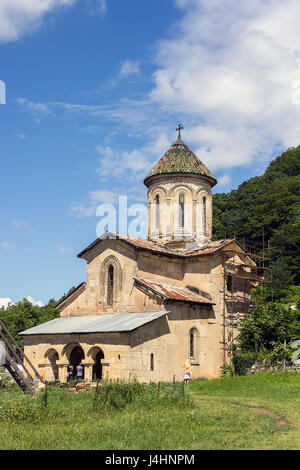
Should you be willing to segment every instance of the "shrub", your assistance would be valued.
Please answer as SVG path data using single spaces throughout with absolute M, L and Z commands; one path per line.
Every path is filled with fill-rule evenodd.
M 232 359 L 235 374 L 240 375 L 246 375 L 249 370 L 254 364 L 256 362 L 257 356 L 255 353 L 251 352 L 239 352 L 235 353 Z
M 16 422 L 35 423 L 40 421 L 42 412 L 38 401 L 36 397 L 32 397 L 27 395 L 20 395 L 15 393 L 10 396 L 9 401 L 4 393 L 0 403 L 0 421 L 9 422 Z
M 177 383 L 173 384 L 167 383 L 161 383 L 158 387 L 158 383 L 142 383 L 135 381 L 131 383 L 122 382 L 120 383 L 111 383 L 104 381 L 95 392 L 94 403 L 94 410 L 122 410 L 129 406 L 134 407 L 148 407 L 158 403 L 166 406 L 169 404 L 175 404 L 179 406 L 192 403 L 187 388 L 183 389 L 183 383 Z
M 234 374 L 234 366 L 230 362 L 228 363 L 223 363 L 221 367 L 221 376 L 224 377 L 232 377 Z

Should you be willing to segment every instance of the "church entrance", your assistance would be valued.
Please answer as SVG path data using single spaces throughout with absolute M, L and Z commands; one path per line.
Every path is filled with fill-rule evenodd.
M 81 363 L 85 356 L 84 357 L 84 352 L 81 346 L 75 346 L 72 350 L 70 354 L 70 363 L 73 367 L 73 376 L 76 377 L 76 371 L 77 365 L 79 365 Z M 83 378 L 84 376 L 84 371 L 83 373 Z
M 101 380 L 102 378 L 102 364 L 101 362 L 103 358 L 104 360 L 104 354 L 102 350 L 100 348 L 99 350 L 95 356 L 94 356 L 93 375 L 93 380 Z

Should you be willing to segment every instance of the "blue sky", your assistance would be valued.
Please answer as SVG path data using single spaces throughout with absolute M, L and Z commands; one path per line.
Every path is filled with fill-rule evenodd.
M 300 35 L 298 31 L 299 5 L 295 0 L 242 1 L 238 3 L 231 0 L 105 0 L 0 0 L 0 79 L 6 83 L 6 104 L 0 104 L 1 211 L 0 228 L 0 297 L 9 297 L 15 302 L 29 295 L 45 303 L 51 298 L 58 298 L 86 278 L 85 262 L 76 258 L 77 254 L 96 238 L 96 207 L 102 203 L 116 203 L 118 195 L 127 195 L 130 203 L 146 203 L 146 188 L 142 185 L 143 178 L 176 138 L 175 128 L 180 121 L 185 126 L 181 136 L 219 180 L 214 192 L 227 192 L 253 176 L 262 174 L 271 159 L 287 147 L 300 145 L 298 91 L 300 87 Z

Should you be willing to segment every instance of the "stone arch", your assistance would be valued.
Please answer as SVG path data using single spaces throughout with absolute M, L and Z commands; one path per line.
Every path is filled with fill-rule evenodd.
M 169 216 L 169 212 L 166 195 L 167 196 L 166 190 L 162 185 L 158 185 L 151 187 L 148 197 L 148 232 L 151 238 L 159 238 L 165 234 L 168 231 L 167 226 L 169 225 L 168 220 Z M 157 204 L 157 198 L 159 198 L 159 207 Z
M 56 349 L 54 348 L 50 348 L 45 352 L 44 357 L 46 359 L 50 359 L 53 355 L 57 354 L 59 360 L 59 355 Z
M 65 361 L 66 362 L 70 363 L 70 357 L 72 350 L 76 347 L 80 347 L 84 354 L 84 351 L 81 345 L 77 342 L 69 342 L 71 343 L 67 343 L 64 347 L 61 354 L 61 359 Z
M 164 202 L 167 196 L 167 192 L 165 188 L 161 186 L 153 186 L 149 192 L 149 196 L 148 198 L 150 203 L 155 203 L 155 199 L 156 195 L 159 195 L 162 201 L 163 202 Z
M 91 358 L 93 362 L 92 375 L 92 379 L 95 380 L 101 380 L 103 375 L 103 370 L 102 361 L 105 357 L 104 350 L 100 347 L 95 345 L 91 347 L 87 354 L 87 356 Z
M 51 382 L 53 381 L 57 381 L 59 378 L 59 372 L 57 362 L 59 359 L 59 355 L 55 348 L 49 348 L 46 352 L 44 356 L 44 358 L 48 360 L 48 367 L 46 373 L 46 379 Z
M 178 183 L 172 184 L 168 191 L 167 196 L 173 198 L 178 196 L 180 192 L 184 193 L 187 198 L 192 200 L 194 197 L 194 192 L 192 188 L 190 187 L 188 183 L 184 183 L 182 182 Z
M 171 197 L 172 216 L 173 220 L 174 228 L 174 238 L 187 238 L 192 236 L 193 226 L 193 190 L 183 183 L 178 183 L 180 184 L 175 185 L 170 189 Z M 180 199 L 184 196 L 184 203 L 183 210 L 180 203 Z M 184 212 L 184 223 L 182 226 L 181 216 L 182 218 L 182 212 Z
M 106 307 L 112 307 L 118 302 L 119 302 L 122 285 L 122 274 L 121 265 L 119 260 L 115 255 L 110 255 L 103 261 L 101 269 L 100 280 L 100 302 Z M 113 269 L 113 282 L 111 296 L 112 294 L 112 301 L 108 303 L 108 293 L 109 287 L 108 283 L 109 277 L 109 269 L 112 273 L 111 266 Z
M 212 195 L 210 191 L 203 188 L 197 191 L 196 214 L 196 233 L 201 236 L 205 236 L 210 238 L 211 229 L 212 221 Z M 205 200 L 205 207 L 204 204 L 204 198 Z

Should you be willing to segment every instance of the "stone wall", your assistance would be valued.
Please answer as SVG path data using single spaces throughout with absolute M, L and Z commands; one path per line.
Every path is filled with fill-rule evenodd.
M 59 378 L 63 381 L 68 358 L 68 352 L 73 344 L 80 344 L 84 351 L 86 372 L 90 379 L 95 348 L 101 348 L 104 354 L 103 372 L 113 378 L 126 378 L 136 375 L 139 380 L 172 380 L 173 375 L 181 377 L 183 363 L 189 354 L 190 331 L 195 331 L 195 357 L 191 358 L 193 378 L 208 378 L 220 376 L 220 367 L 227 358 L 228 351 L 225 343 L 232 329 L 228 321 L 230 302 L 226 300 L 228 295 L 224 273 L 223 256 L 222 252 L 213 256 L 183 259 L 156 255 L 145 251 L 139 251 L 119 240 L 111 240 L 107 239 L 94 247 L 87 259 L 87 284 L 74 296 L 74 300 L 63 303 L 61 307 L 61 316 L 84 315 L 98 315 L 111 313 L 168 310 L 167 318 L 162 318 L 146 325 L 131 333 L 119 333 L 109 334 L 37 336 L 25 337 L 25 352 L 49 381 L 51 377 L 53 361 L 57 352 Z M 134 278 L 144 277 L 163 282 L 198 289 L 200 295 L 206 296 L 213 300 L 214 306 L 197 305 L 180 302 L 167 302 L 159 296 L 135 285 Z M 107 270 L 110 263 L 114 266 L 116 279 L 114 285 L 114 299 L 112 307 L 106 304 L 107 286 Z M 243 255 L 235 254 L 229 259 L 237 264 L 243 264 Z M 237 284 L 234 295 L 243 295 L 243 282 Z M 150 370 L 150 359 L 153 353 L 154 370 Z
M 131 333 L 117 333 L 57 335 L 38 335 L 25 338 L 25 353 L 46 380 L 50 381 L 54 379 L 53 362 L 52 357 L 56 357 L 55 364 L 58 369 L 58 379 L 62 382 L 66 381 L 66 372 L 70 359 L 70 353 L 75 346 L 81 346 L 84 354 L 85 379 L 91 380 L 95 354 L 101 349 L 104 355 L 102 362 L 103 368 L 103 377 L 128 380 L 134 377 L 141 381 L 172 381 L 174 374 L 177 381 L 182 378 L 182 365 L 189 355 L 190 333 L 192 329 L 196 332 L 194 357 L 191 358 L 193 379 L 217 377 L 222 363 L 219 325 L 215 323 L 214 312 L 210 307 L 193 307 L 168 303 L 163 306 L 169 313 L 163 317 L 139 328 Z M 153 354 L 154 370 L 150 368 L 150 355 Z
M 196 240 L 203 244 L 206 240 L 210 240 L 212 235 L 212 200 L 211 187 L 207 179 L 203 177 L 190 174 L 186 176 L 177 176 L 159 175 L 153 179 L 148 190 L 148 237 L 159 242 L 164 242 L 175 238 L 178 239 L 184 238 Z M 184 228 L 184 233 L 180 227 L 179 216 L 179 195 L 184 194 L 184 209 L 185 213 Z M 156 217 L 156 196 L 159 196 L 160 210 L 159 225 L 157 228 Z M 203 198 L 206 197 L 205 210 L 204 212 Z

